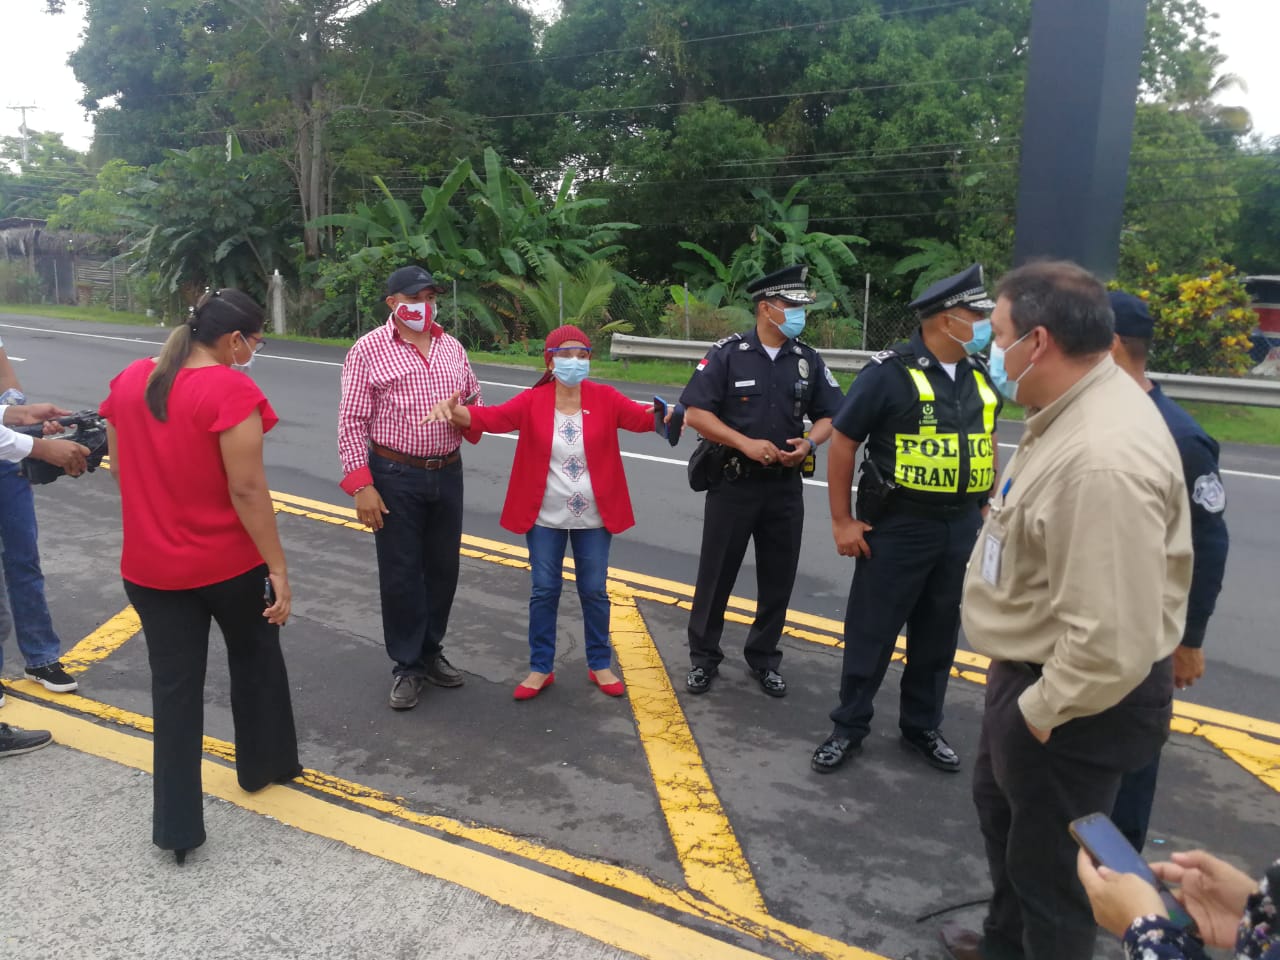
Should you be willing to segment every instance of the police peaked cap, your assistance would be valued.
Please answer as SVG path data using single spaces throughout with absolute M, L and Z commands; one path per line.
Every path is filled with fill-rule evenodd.
M 746 291 L 753 301 L 776 298 L 795 304 L 803 305 L 815 302 L 816 296 L 808 290 L 805 281 L 809 267 L 802 265 L 793 265 L 762 277 L 747 285 Z
M 1110 304 L 1115 318 L 1114 329 L 1117 335 L 1151 340 L 1154 330 L 1154 320 L 1145 301 L 1135 295 L 1120 291 L 1111 291 L 1109 295 Z
M 982 265 L 974 264 L 962 272 L 935 282 L 908 305 L 924 318 L 957 306 L 981 313 L 990 312 L 996 304 L 988 296 L 984 283 Z

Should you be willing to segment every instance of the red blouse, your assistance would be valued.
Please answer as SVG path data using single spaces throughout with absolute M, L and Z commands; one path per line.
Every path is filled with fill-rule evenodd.
M 144 389 L 155 360 L 146 357 L 131 364 L 110 382 L 110 393 L 99 409 L 114 427 L 117 441 L 111 466 L 119 481 L 123 521 L 122 577 L 141 586 L 165 590 L 191 589 L 227 580 L 264 563 L 232 504 L 218 434 L 241 423 L 256 410 L 261 412 L 264 434 L 279 421 L 257 384 L 246 374 L 221 365 L 180 369 L 169 396 L 167 421 L 157 421 L 145 404 Z

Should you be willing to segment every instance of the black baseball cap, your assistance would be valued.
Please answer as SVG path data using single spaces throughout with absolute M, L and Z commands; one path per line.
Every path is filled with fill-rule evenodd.
M 444 288 L 441 284 L 437 283 L 431 273 L 419 266 L 411 265 L 396 269 L 388 278 L 386 288 L 388 297 L 400 293 L 411 297 L 424 289 L 431 288 L 439 292 L 443 292 Z

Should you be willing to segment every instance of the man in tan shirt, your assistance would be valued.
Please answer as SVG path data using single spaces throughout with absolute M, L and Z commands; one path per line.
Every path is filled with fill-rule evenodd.
M 992 658 L 973 790 L 994 889 L 982 935 L 947 924 L 942 941 L 956 960 L 1087 960 L 1092 954 L 1097 926 L 1075 872 L 1076 848 L 1066 826 L 1078 816 L 1111 809 L 1123 774 L 1149 764 L 1167 736 L 1172 704 L 1172 652 L 1180 643 L 1192 568 L 1189 507 L 1175 443 L 1154 405 L 1112 360 L 1113 320 L 1104 286 L 1082 268 L 1067 262 L 1040 262 L 1021 267 L 1002 279 L 993 316 L 992 376 L 1004 395 L 1028 407 L 1025 434 L 999 482 L 966 575 L 962 621 L 969 643 Z

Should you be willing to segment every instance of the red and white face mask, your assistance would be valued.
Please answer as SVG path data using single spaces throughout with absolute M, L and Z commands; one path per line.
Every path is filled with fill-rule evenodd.
M 411 330 L 415 332 L 421 332 L 434 317 L 435 311 L 435 304 L 430 302 L 408 302 L 398 304 L 393 311 L 393 316 Z

